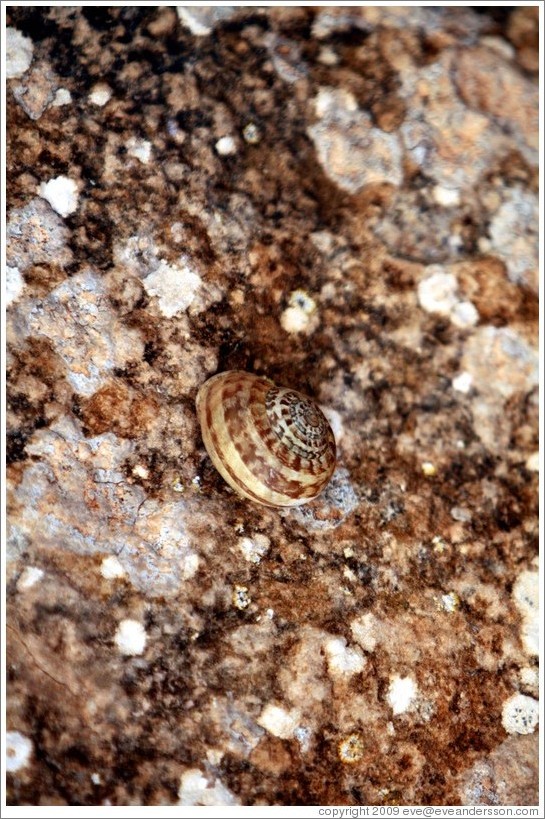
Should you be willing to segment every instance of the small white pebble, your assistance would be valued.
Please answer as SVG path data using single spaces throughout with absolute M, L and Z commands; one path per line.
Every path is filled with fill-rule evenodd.
M 101 784 L 101 779 L 100 774 L 96 773 L 92 773 L 91 776 L 91 780 L 94 785 L 98 785 Z
M 317 59 L 321 64 L 329 66 L 333 66 L 338 64 L 339 59 L 337 53 L 327 46 L 323 46 L 320 50 Z
M 452 380 L 452 385 L 455 390 L 462 393 L 467 394 L 470 390 L 472 386 L 473 382 L 473 376 L 468 372 L 464 371 L 457 376 Z
M 17 731 L 8 731 L 6 734 L 6 771 L 13 773 L 28 765 L 33 749 L 33 743 L 29 738 Z
M 540 463 L 539 452 L 540 451 L 536 451 L 529 456 L 526 461 L 526 468 L 530 471 L 539 472 Z
M 514 694 L 504 702 L 502 710 L 502 724 L 507 733 L 530 734 L 534 732 L 539 720 L 539 705 L 537 700 L 532 697 L 521 694 Z
M 19 77 L 29 69 L 32 60 L 33 52 L 33 44 L 32 40 L 13 27 L 7 27 L 6 32 L 6 58 L 5 65 L 6 75 L 7 79 Z
M 265 707 L 256 722 L 271 734 L 282 739 L 287 739 L 293 736 L 299 724 L 300 714 L 298 710 L 294 709 L 287 711 L 283 708 L 269 703 Z
M 120 622 L 114 638 L 119 651 L 126 656 L 135 656 L 143 653 L 146 645 L 147 637 L 144 627 L 140 622 L 132 619 L 126 619 Z
M 524 688 L 529 689 L 531 693 L 537 695 L 539 690 L 539 677 L 538 668 L 526 666 L 520 669 L 519 676 L 521 684 Z
M 223 156 L 227 156 L 236 154 L 237 150 L 236 142 L 232 136 L 226 136 L 219 138 L 215 145 L 216 150 L 219 155 Z
M 30 588 L 40 581 L 44 575 L 43 570 L 37 567 L 27 566 L 23 571 L 19 577 L 17 583 L 17 591 L 23 591 Z
M 142 164 L 148 164 L 151 157 L 151 152 L 152 146 L 150 142 L 146 140 L 133 137 L 128 139 L 126 144 L 127 152 L 130 156 L 137 158 Z
M 398 675 L 394 675 L 391 680 L 387 696 L 388 703 L 392 709 L 394 715 L 398 715 L 407 711 L 417 695 L 417 686 L 413 679 L 409 676 L 403 678 Z
M 240 610 L 244 610 L 249 606 L 251 602 L 251 598 L 248 592 L 248 588 L 244 586 L 239 585 L 235 585 L 233 590 L 232 597 L 232 602 L 235 607 Z
M 109 101 L 112 95 L 112 91 L 108 85 L 104 83 L 97 83 L 93 88 L 89 96 L 90 102 L 97 106 L 102 107 Z
M 453 207 L 460 204 L 460 191 L 455 188 L 447 188 L 437 184 L 433 189 L 432 193 L 435 200 L 438 204 L 444 207 Z
M 40 196 L 48 201 L 52 208 L 62 217 L 66 217 L 75 212 L 78 205 L 78 190 L 76 182 L 68 177 L 62 175 L 41 184 L 38 191 Z
M 105 579 L 112 579 L 119 578 L 125 575 L 125 571 L 122 565 L 116 556 L 108 556 L 102 561 L 100 570 L 102 575 Z
M 288 302 L 288 306 L 283 312 L 280 318 L 281 325 L 285 331 L 289 333 L 312 332 L 318 326 L 318 318 L 316 314 L 317 308 L 316 302 L 305 290 L 296 290 L 291 293 Z
M 451 508 L 450 513 L 452 518 L 457 521 L 462 522 L 470 522 L 472 518 L 472 514 L 470 510 L 463 507 L 458 507 L 456 506 Z
M 24 280 L 18 267 L 14 266 L 6 266 L 6 304 L 8 306 L 19 298 L 24 288 Z
M 454 592 L 449 593 L 441 596 L 441 605 L 444 611 L 451 613 L 456 611 L 459 607 L 460 603 L 460 599 L 458 595 Z
M 435 465 L 431 462 L 423 462 L 421 466 L 422 472 L 424 476 L 429 477 L 434 477 L 437 473 L 437 469 Z
M 261 135 L 259 130 L 257 126 L 253 123 L 248 123 L 243 130 L 243 137 L 245 141 L 249 144 L 255 145 L 259 143 L 261 139 Z
M 454 305 L 451 311 L 450 316 L 453 323 L 460 328 L 475 326 L 479 320 L 479 313 L 473 304 L 468 301 L 461 301 Z
M 72 99 L 71 94 L 69 90 L 64 88 L 59 88 L 56 92 L 55 96 L 51 104 L 52 107 L 58 107 L 66 105 L 71 103 Z

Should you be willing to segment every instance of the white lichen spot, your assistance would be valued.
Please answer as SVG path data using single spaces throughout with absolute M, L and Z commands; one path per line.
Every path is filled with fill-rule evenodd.
M 436 203 L 443 207 L 454 207 L 460 205 L 460 191 L 456 188 L 450 188 L 440 185 L 436 185 L 433 189 L 432 193 Z
M 16 301 L 20 296 L 23 290 L 25 282 L 18 267 L 14 266 L 6 266 L 6 302 L 7 306 Z
M 423 475 L 426 477 L 434 477 L 437 473 L 437 467 L 431 462 L 427 461 L 422 463 L 421 467 Z
M 236 142 L 232 136 L 228 135 L 223 137 L 222 137 L 216 142 L 215 146 L 217 153 L 221 156 L 228 156 L 236 154 L 237 150 Z
M 244 586 L 239 585 L 235 585 L 233 590 L 232 597 L 232 603 L 237 609 L 242 610 L 246 609 L 250 605 L 251 599 L 248 593 L 248 588 Z
M 32 587 L 44 577 L 44 571 L 38 567 L 28 566 L 22 572 L 17 581 L 17 589 L 19 592 L 24 591 Z
M 469 393 L 473 383 L 473 376 L 468 372 L 464 371 L 457 376 L 452 380 L 453 389 L 464 394 Z
M 460 603 L 460 598 L 455 592 L 451 592 L 447 594 L 441 595 L 441 608 L 448 613 L 452 613 L 456 611 L 459 607 Z
M 404 713 L 408 710 L 416 697 L 418 692 L 417 685 L 411 676 L 401 677 L 397 675 L 392 676 L 387 696 L 388 703 L 392 710 L 394 716 Z
M 33 743 L 29 738 L 17 731 L 8 731 L 6 734 L 6 771 L 13 773 L 17 772 L 29 764 L 33 748 Z
M 112 90 L 106 83 L 100 82 L 93 87 L 89 96 L 89 99 L 91 103 L 99 107 L 104 107 L 110 99 L 112 95 Z
M 104 558 L 102 561 L 100 569 L 102 576 L 106 579 L 114 579 L 122 577 L 125 575 L 125 570 L 117 557 L 112 555 Z
M 362 759 L 364 752 L 364 745 L 362 737 L 358 734 L 354 733 L 348 736 L 339 743 L 338 748 L 338 756 L 341 761 L 346 764 L 354 764 Z
M 504 702 L 502 710 L 502 724 L 507 733 L 530 734 L 534 732 L 539 720 L 539 705 L 537 700 L 532 697 L 521 694 L 514 694 Z
M 6 75 L 7 79 L 19 77 L 29 69 L 32 60 L 33 52 L 33 44 L 32 40 L 13 27 L 7 27 L 6 32 L 6 40 L 5 65 Z
M 161 260 L 157 268 L 146 277 L 143 281 L 144 286 L 149 295 L 158 297 L 159 308 L 164 316 L 170 318 L 178 313 L 186 310 L 192 303 L 202 283 L 201 277 L 191 268 L 187 259 L 182 258 L 179 264 L 173 265 L 168 264 L 165 260 Z
M 316 329 L 318 324 L 317 305 L 315 301 L 306 291 L 300 290 L 295 290 L 290 295 L 288 302 L 288 306 L 283 312 L 280 319 L 281 326 L 289 333 L 309 333 Z
M 255 145 L 259 143 L 261 139 L 261 135 L 260 131 L 255 123 L 251 122 L 244 127 L 242 134 L 244 139 L 248 144 Z
M 292 709 L 288 711 L 281 707 L 268 703 L 257 720 L 258 724 L 271 734 L 281 739 L 288 739 L 292 737 L 299 726 L 300 716 L 298 709 Z
M 40 196 L 45 199 L 60 216 L 66 217 L 75 212 L 78 206 L 78 188 L 76 182 L 68 177 L 62 175 L 41 184 L 38 191 Z
M 372 613 L 368 612 L 353 620 L 350 627 L 354 640 L 366 651 L 372 652 L 375 648 L 378 640 L 379 622 Z
M 219 779 L 208 779 L 200 769 L 194 768 L 186 771 L 182 774 L 178 793 L 180 806 L 197 806 L 212 807 L 236 805 L 241 803 Z
M 519 576 L 513 588 L 513 599 L 522 617 L 523 623 L 521 637 L 526 652 L 531 656 L 537 656 L 539 652 L 539 575 L 537 571 L 523 571 Z
M 61 88 L 56 91 L 55 96 L 51 104 L 52 107 L 60 107 L 71 103 L 73 99 L 69 90 L 64 88 Z
M 141 655 L 145 649 L 147 638 L 146 632 L 143 625 L 138 621 L 131 619 L 125 619 L 119 623 L 114 639 L 118 649 L 121 653 L 127 656 L 134 656 Z
M 131 156 L 136 158 L 143 164 L 148 164 L 150 160 L 152 147 L 151 143 L 146 140 L 134 137 L 130 137 L 126 142 L 127 153 Z
M 366 660 L 359 648 L 352 648 L 348 647 L 345 638 L 333 637 L 326 640 L 324 648 L 326 652 L 329 672 L 334 676 L 349 676 L 361 672 L 365 666 Z
M 257 533 L 252 538 L 248 537 L 243 537 L 238 540 L 237 545 L 246 560 L 253 563 L 259 563 L 270 547 L 270 540 L 267 536 Z

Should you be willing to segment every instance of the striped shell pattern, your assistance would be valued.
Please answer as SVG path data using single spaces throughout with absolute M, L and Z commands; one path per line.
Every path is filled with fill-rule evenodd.
M 275 386 L 269 379 L 241 371 L 228 371 L 212 377 L 202 385 L 197 396 L 197 412 L 206 449 L 214 465 L 229 485 L 243 497 L 267 506 L 278 507 L 298 506 L 315 498 L 329 482 L 335 468 L 336 450 L 333 433 L 324 415 L 312 400 L 290 389 Z

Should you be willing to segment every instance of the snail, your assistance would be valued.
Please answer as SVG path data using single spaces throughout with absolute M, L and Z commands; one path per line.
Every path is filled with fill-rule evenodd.
M 277 386 L 267 378 L 240 371 L 228 371 L 213 376 L 202 385 L 197 395 L 196 406 L 205 447 L 214 465 L 228 484 L 243 497 L 263 505 L 273 507 L 287 507 L 301 505 L 315 498 L 326 486 L 334 472 L 336 461 L 336 445 L 331 427 L 319 407 L 310 399 L 293 390 Z

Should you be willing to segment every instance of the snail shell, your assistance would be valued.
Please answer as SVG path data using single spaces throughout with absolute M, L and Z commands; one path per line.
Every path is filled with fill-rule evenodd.
M 336 460 L 335 438 L 328 422 L 319 407 L 310 399 L 290 389 L 275 386 L 269 379 L 241 371 L 228 371 L 214 376 L 204 383 L 198 392 L 196 404 L 204 444 L 214 465 L 229 485 L 243 497 L 266 506 L 279 507 L 297 506 L 313 499 L 323 490 L 334 472 Z

